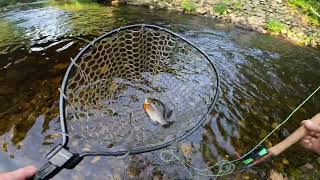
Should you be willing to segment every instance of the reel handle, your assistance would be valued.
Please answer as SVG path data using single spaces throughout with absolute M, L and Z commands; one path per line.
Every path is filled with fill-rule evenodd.
M 301 126 L 288 137 L 284 140 L 267 150 L 274 156 L 277 156 L 289 147 L 294 144 L 300 140 L 306 135 L 307 135 L 307 130 L 302 126 Z M 310 119 L 310 120 L 320 125 L 320 112 Z

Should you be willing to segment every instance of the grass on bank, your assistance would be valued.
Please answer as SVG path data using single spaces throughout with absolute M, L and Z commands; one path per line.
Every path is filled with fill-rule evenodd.
M 280 31 L 285 30 L 287 29 L 287 25 L 283 23 L 279 20 L 275 19 L 272 19 L 268 20 L 268 21 L 265 26 L 267 30 L 271 31 L 272 32 L 282 32 Z
M 236 10 L 240 10 L 240 11 L 244 9 L 244 3 L 240 2 L 241 1 L 237 1 L 233 4 L 233 8 Z
M 196 11 L 196 7 L 194 3 L 189 0 L 183 0 L 181 3 L 181 7 L 183 11 L 188 12 L 192 12 Z
M 289 0 L 289 3 L 297 7 L 301 8 L 304 13 L 308 16 L 311 24 L 319 26 L 320 24 L 320 1 L 318 0 Z
M 220 2 L 213 7 L 214 11 L 219 14 L 222 15 L 226 12 L 227 8 L 227 3 L 223 1 Z

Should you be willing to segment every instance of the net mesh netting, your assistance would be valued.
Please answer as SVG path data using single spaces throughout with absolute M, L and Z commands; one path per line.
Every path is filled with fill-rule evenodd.
M 72 138 L 72 145 L 79 148 L 90 147 L 83 149 L 89 151 L 91 147 L 98 151 L 107 148 L 124 148 L 129 150 L 133 148 L 154 146 L 172 140 L 191 128 L 206 114 L 213 100 L 216 90 L 217 82 L 213 67 L 205 56 L 198 50 L 180 38 L 164 30 L 141 26 L 127 29 L 122 29 L 97 41 L 83 53 L 81 57 L 74 62 L 74 67 L 69 77 L 68 84 L 65 92 L 68 128 Z M 146 97 L 156 98 L 169 107 L 173 112 L 171 119 L 172 125 L 166 128 L 152 123 L 142 107 Z

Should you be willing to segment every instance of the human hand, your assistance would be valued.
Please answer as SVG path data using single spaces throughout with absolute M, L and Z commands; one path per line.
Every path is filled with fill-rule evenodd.
M 0 173 L 0 180 L 28 180 L 26 179 L 30 178 L 35 175 L 37 168 L 33 166 L 28 166 L 21 168 L 14 171 L 4 173 Z
M 302 121 L 302 123 L 303 127 L 304 126 L 307 131 L 307 135 L 300 141 L 300 144 L 305 148 L 314 152 L 315 152 L 320 155 L 320 125 L 314 122 L 314 121 L 309 120 L 306 120 Z

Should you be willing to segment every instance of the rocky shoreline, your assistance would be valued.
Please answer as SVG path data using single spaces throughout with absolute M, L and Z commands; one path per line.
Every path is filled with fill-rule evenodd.
M 144 6 L 149 8 L 174 10 L 193 14 L 213 17 L 219 19 L 236 24 L 238 26 L 263 33 L 269 33 L 273 35 L 279 35 L 301 46 L 308 46 L 320 48 L 320 29 L 319 25 L 314 25 L 302 11 L 297 8 L 290 5 L 287 0 L 113 0 L 111 4 L 116 5 L 123 3 L 139 6 Z

